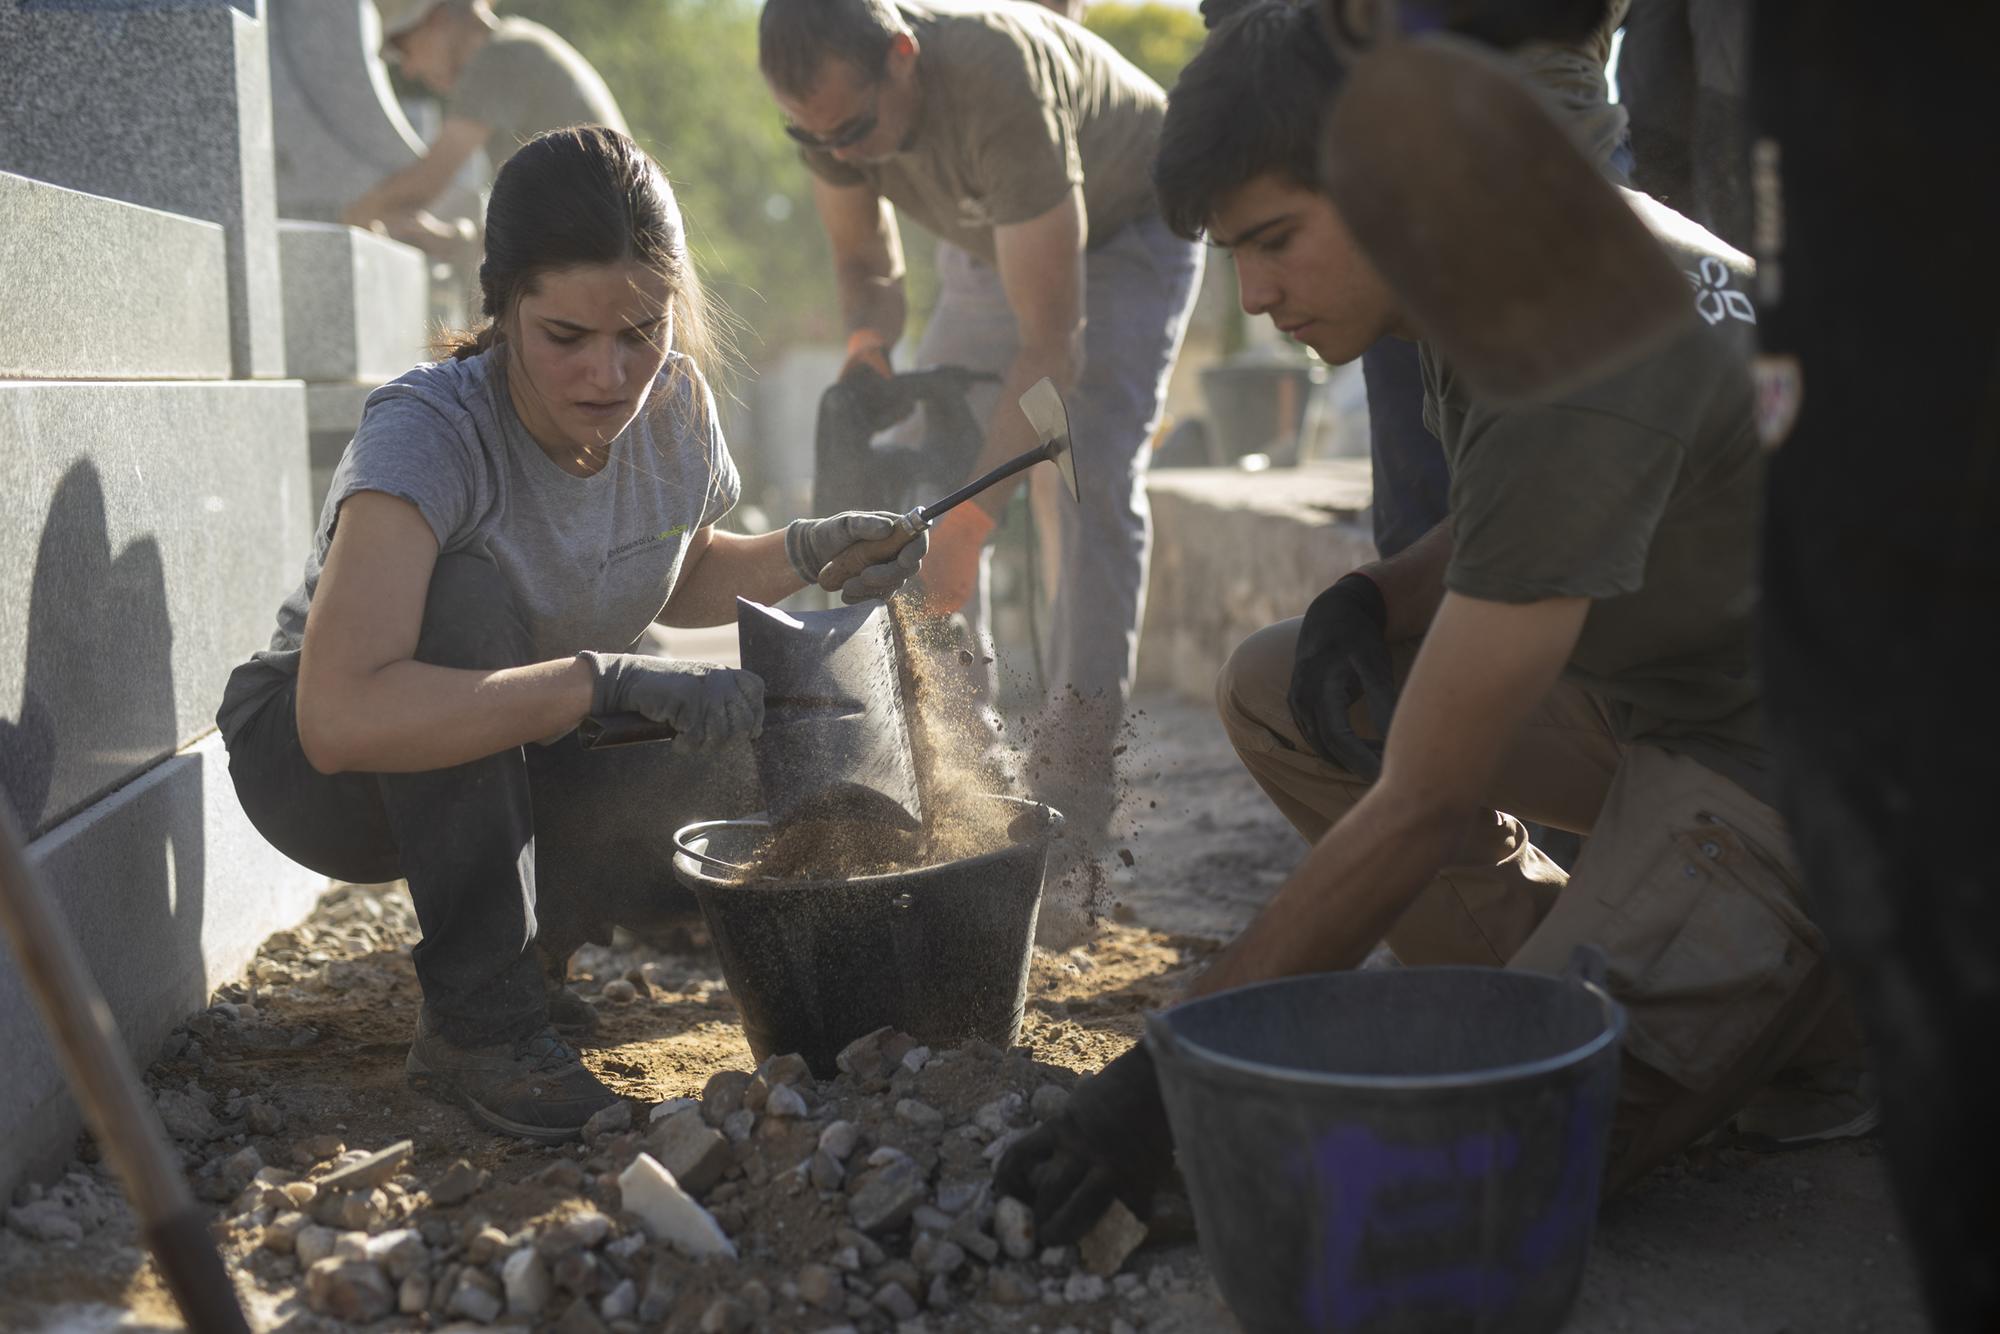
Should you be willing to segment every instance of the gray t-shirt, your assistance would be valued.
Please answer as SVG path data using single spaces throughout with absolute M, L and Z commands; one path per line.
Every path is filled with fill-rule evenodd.
M 1689 329 L 1638 363 L 1550 403 L 1500 408 L 1481 401 L 1427 344 L 1419 347 L 1426 383 L 1425 418 L 1444 446 L 1451 473 L 1452 553 L 1444 585 L 1464 596 L 1509 603 L 1575 596 L 1593 600 L 1564 676 L 1606 702 L 1617 737 L 1688 755 L 1768 801 L 1768 756 L 1751 648 L 1755 553 L 1764 460 L 1755 436 L 1748 364 L 1756 334 L 1747 258 L 1653 200 L 1627 196 L 1688 280 L 1697 318 Z
M 917 125 L 905 150 L 881 163 L 843 163 L 821 149 L 801 151 L 809 170 L 838 186 L 868 185 L 908 217 L 935 235 L 994 263 L 994 228 L 1030 220 L 1054 208 L 1077 186 L 1082 189 L 1090 245 L 1108 241 L 1122 226 L 1156 209 L 1150 173 L 1167 100 L 1160 87 L 1100 37 L 1031 3 L 968 5 L 944 0 L 906 1 L 898 7 L 920 43 L 917 70 L 923 101 Z
M 522 144 L 545 131 L 596 122 L 627 133 L 626 121 L 603 79 L 581 54 L 547 27 L 519 18 L 502 18 L 492 36 L 473 54 L 451 95 L 447 114 L 480 122 L 492 129 L 484 148 L 495 169 Z
M 420 366 L 369 395 L 356 434 L 335 470 L 300 584 L 280 607 L 271 644 L 233 675 L 216 719 L 226 742 L 263 699 L 296 674 L 307 614 L 344 500 L 360 491 L 384 492 L 411 502 L 430 525 L 442 554 L 474 551 L 493 561 L 505 579 L 531 635 L 535 662 L 569 658 L 581 650 L 626 651 L 657 616 L 675 588 L 691 533 L 727 515 L 740 496 L 740 478 L 718 426 L 707 387 L 686 359 L 674 353 L 640 416 L 614 441 L 608 466 L 587 479 L 565 472 L 548 457 L 522 424 L 507 394 L 505 346 L 475 357 Z

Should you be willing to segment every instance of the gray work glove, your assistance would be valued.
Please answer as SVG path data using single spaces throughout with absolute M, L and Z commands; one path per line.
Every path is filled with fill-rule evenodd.
M 823 569 L 854 544 L 884 540 L 896 533 L 902 516 L 889 512 L 847 511 L 826 518 L 796 520 L 786 528 L 786 551 L 794 570 L 809 584 L 816 584 Z M 890 559 L 870 564 L 845 581 L 840 589 L 845 603 L 888 597 L 900 589 L 917 570 L 928 548 L 928 532 L 919 532 Z
M 1291 713 L 1304 739 L 1319 754 L 1355 776 L 1372 782 L 1381 772 L 1383 744 L 1361 739 L 1350 724 L 1349 709 L 1357 699 L 1364 700 L 1372 723 L 1386 737 L 1397 696 L 1393 664 L 1385 636 L 1387 608 L 1377 583 L 1359 572 L 1347 575 L 1317 597 L 1304 616 L 1299 633 L 1288 697 Z
M 674 660 L 640 654 L 615 654 L 584 651 L 577 656 L 589 664 L 593 674 L 592 714 L 599 715 L 634 712 L 676 728 L 676 743 L 699 749 L 713 748 L 739 737 L 753 739 L 760 735 L 764 716 L 764 683 L 757 674 L 712 664 Z

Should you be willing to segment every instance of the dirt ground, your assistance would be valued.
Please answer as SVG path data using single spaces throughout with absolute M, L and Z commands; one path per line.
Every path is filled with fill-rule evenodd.
M 406 894 L 394 885 L 332 892 L 310 922 L 272 939 L 247 977 L 190 1024 L 148 1075 L 157 1090 L 188 1089 L 213 1104 L 218 1137 L 184 1150 L 201 1191 L 224 1155 L 255 1147 L 265 1163 L 306 1171 L 315 1135 L 371 1151 L 407 1137 L 415 1148 L 402 1180 L 433 1184 L 461 1157 L 492 1174 L 485 1188 L 454 1208 L 398 1195 L 408 1226 L 462 1238 L 483 1221 L 518 1238 L 601 1201 L 623 1139 L 553 1151 L 500 1139 L 404 1087 L 402 1065 L 419 998 L 406 947 L 415 929 Z M 1131 865 L 1113 864 L 1098 932 L 1077 949 L 1036 952 L 1021 1044 L 1012 1053 L 960 1054 L 896 1079 L 955 1124 L 996 1093 L 1061 1087 L 1113 1058 L 1136 1036 L 1141 1011 L 1170 1002 L 1192 969 L 1255 910 L 1297 858 L 1302 846 L 1244 775 L 1206 708 L 1163 697 L 1140 700 L 1122 823 Z M 1865 1141 L 1775 1157 L 1714 1145 L 1681 1157 L 1605 1208 L 1571 1330 L 1775 1334 L 1923 1329 L 1875 1143 Z M 718 967 L 703 949 L 667 953 L 635 944 L 579 954 L 576 987 L 600 1007 L 605 1027 L 585 1058 L 611 1084 L 644 1103 L 699 1096 L 715 1071 L 755 1069 Z M 179 1329 L 173 1308 L 123 1214 L 115 1210 L 78 1240 L 36 1241 L 0 1230 L 0 1330 Z M 1018 1305 L 997 1304 L 984 1289 L 938 1300 L 910 1329 L 1199 1331 L 1232 1329 L 1193 1243 L 1155 1239 L 1126 1262 L 1118 1285 L 1054 1297 L 1046 1274 Z M 759 1180 L 756 1166 L 734 1191 L 724 1185 L 707 1202 L 744 1250 L 741 1268 L 682 1264 L 659 1324 L 707 1330 L 720 1296 L 755 1279 L 769 1313 L 717 1328 L 833 1328 L 835 1316 L 800 1317 L 793 1296 L 803 1266 L 832 1245 L 816 1192 Z M 265 1229 L 214 1187 L 222 1245 L 258 1329 L 306 1331 L 347 1327 L 306 1307 L 295 1262 L 264 1245 Z M 808 1087 L 820 1118 L 865 1105 L 864 1088 Z M 552 1305 L 544 1328 L 587 1330 L 588 1318 Z M 392 1317 L 375 1328 L 436 1328 L 437 1316 Z M 872 1310 L 860 1326 L 889 1329 Z

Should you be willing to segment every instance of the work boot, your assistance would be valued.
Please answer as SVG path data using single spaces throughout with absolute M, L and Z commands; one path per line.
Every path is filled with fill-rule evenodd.
M 621 1100 L 583 1065 L 572 1048 L 549 1026 L 523 1039 L 470 1047 L 452 1045 L 433 1030 L 426 1017 L 422 1017 L 405 1065 L 409 1086 L 439 1100 L 458 1103 L 483 1125 L 499 1132 L 545 1143 L 560 1143 L 576 1139 L 590 1117 Z
M 599 1023 L 598 1011 L 567 985 L 568 952 L 564 951 L 559 957 L 538 941 L 536 947 L 544 978 L 545 1006 L 549 1024 L 561 1037 L 574 1042 L 585 1042 L 594 1035 Z
M 1750 1099 L 1734 1118 L 1734 1129 L 1746 1147 L 1760 1151 L 1777 1151 L 1867 1135 L 1878 1127 L 1880 1107 L 1873 1072 L 1850 1065 L 1831 1068 L 1796 1068 L 1782 1072 Z

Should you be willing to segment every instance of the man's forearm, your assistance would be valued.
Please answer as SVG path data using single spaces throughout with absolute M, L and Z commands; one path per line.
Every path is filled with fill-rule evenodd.
M 1447 517 L 1399 554 L 1364 567 L 1362 572 L 1375 581 L 1382 593 L 1388 617 L 1383 637 L 1391 643 L 1422 637 L 1434 618 L 1445 593 L 1444 575 L 1452 553 L 1451 521 Z
M 1378 785 L 1325 834 L 1252 922 L 1189 989 L 1194 997 L 1256 981 L 1303 973 L 1351 968 L 1360 964 L 1443 865 L 1443 851 L 1462 827 L 1464 818 L 1423 801 L 1407 801 Z
M 901 273 L 889 274 L 845 266 L 837 274 L 838 292 L 845 328 L 849 334 L 866 329 L 881 335 L 883 348 L 892 347 L 901 337 L 906 323 L 907 307 L 904 278 Z

